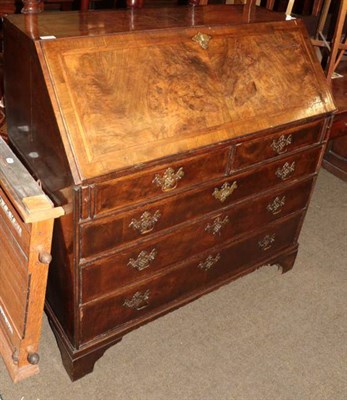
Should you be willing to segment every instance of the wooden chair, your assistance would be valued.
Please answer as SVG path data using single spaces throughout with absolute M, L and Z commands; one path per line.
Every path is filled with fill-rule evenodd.
M 334 73 L 342 59 L 344 54 L 347 49 L 347 32 L 343 32 L 346 21 L 347 9 L 347 0 L 341 0 L 332 40 L 330 41 L 327 39 L 323 32 L 327 19 L 329 8 L 331 4 L 331 0 L 320 1 L 321 7 L 321 15 L 316 34 L 314 39 L 312 39 L 312 43 L 314 46 L 323 47 L 329 51 L 328 61 L 325 69 L 328 82 L 330 82 Z

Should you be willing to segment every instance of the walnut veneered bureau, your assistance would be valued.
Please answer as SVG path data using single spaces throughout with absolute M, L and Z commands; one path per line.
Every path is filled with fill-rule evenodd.
M 92 370 L 95 362 L 109 346 L 119 341 L 127 332 L 265 264 L 279 264 L 285 272 L 292 267 L 297 253 L 297 241 L 322 157 L 335 106 L 302 24 L 299 20 L 285 21 L 283 15 L 259 9 L 251 21 L 244 21 L 241 6 L 208 6 L 204 7 L 57 14 L 49 13 L 34 17 L 10 16 L 5 20 L 5 85 L 10 144 L 35 179 L 39 179 L 43 189 L 56 206 L 64 209 L 64 215 L 55 220 L 46 299 L 46 310 L 57 339 L 68 374 L 74 381 Z

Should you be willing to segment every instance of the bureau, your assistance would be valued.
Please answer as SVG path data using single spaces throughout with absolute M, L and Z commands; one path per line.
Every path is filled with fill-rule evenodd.
M 64 209 L 64 215 L 55 220 L 46 299 L 46 311 L 60 348 L 64 365 L 72 381 L 92 371 L 94 364 L 110 346 L 120 341 L 126 333 L 218 287 L 267 264 L 278 264 L 285 272 L 293 266 L 298 248 L 297 241 L 321 160 L 335 107 L 301 21 L 285 21 L 284 16 L 261 9 L 249 20 L 244 19 L 242 6 L 206 6 L 105 12 L 50 14 L 35 16 L 9 16 L 5 21 L 5 82 L 10 144 L 56 206 Z

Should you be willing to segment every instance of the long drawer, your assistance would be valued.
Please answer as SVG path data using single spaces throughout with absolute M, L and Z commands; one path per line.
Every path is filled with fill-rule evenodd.
M 130 249 L 124 249 L 110 256 L 90 263 L 82 267 L 81 274 L 82 287 L 81 302 L 86 302 L 140 280 L 145 279 L 167 266 L 183 260 L 193 255 L 232 239 L 240 235 L 261 227 L 279 218 L 302 209 L 306 206 L 311 191 L 312 179 L 255 199 L 250 200 L 225 208 L 219 214 L 214 214 L 195 223 L 150 241 L 142 241 Z
M 279 250 L 294 244 L 302 216 L 301 214 L 259 231 L 251 237 L 239 242 L 233 242 L 222 248 L 216 247 L 194 258 L 164 274 L 159 274 L 139 284 L 128 287 L 114 295 L 83 305 L 80 310 L 81 320 L 81 342 L 88 342 L 99 335 L 103 335 L 112 329 L 116 329 L 129 321 L 143 317 L 148 313 L 190 293 L 202 287 L 206 288 L 224 275 L 235 275 L 253 263 L 268 259 Z
M 156 202 L 143 208 L 137 209 L 126 214 L 95 220 L 80 225 L 80 258 L 83 262 L 91 258 L 113 249 L 120 244 L 143 237 L 151 232 L 155 232 L 220 209 L 249 196 L 256 195 L 269 188 L 273 188 L 286 182 L 290 182 L 315 172 L 322 147 L 317 147 L 308 151 L 284 158 L 242 174 L 232 176 L 191 192 L 175 196 L 163 202 Z

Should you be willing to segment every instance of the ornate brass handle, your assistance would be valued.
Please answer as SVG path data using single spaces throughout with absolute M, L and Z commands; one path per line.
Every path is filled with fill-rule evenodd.
M 138 231 L 142 234 L 144 234 L 150 232 L 154 229 L 155 225 L 158 221 L 161 216 L 161 214 L 159 210 L 158 210 L 152 215 L 150 212 L 146 211 L 142 214 L 139 220 L 135 219 L 132 219 L 129 225 L 129 227 L 133 228 L 133 229 Z
M 226 182 L 222 185 L 220 189 L 216 188 L 215 188 L 213 193 L 211 194 L 218 200 L 219 200 L 223 203 L 233 192 L 238 186 L 237 183 L 237 181 L 234 181 L 231 186 L 228 182 Z
M 146 251 L 141 251 L 138 256 L 136 260 L 132 258 L 130 258 L 128 263 L 127 265 L 139 271 L 141 271 L 149 267 L 152 261 L 154 261 L 157 255 L 157 251 L 155 248 L 149 253 Z
M 201 270 L 207 271 L 220 260 L 221 256 L 219 252 L 216 256 L 209 255 L 206 259 L 205 261 L 201 262 L 198 264 L 198 268 L 203 269 Z
M 274 215 L 278 214 L 281 212 L 286 200 L 286 198 L 284 195 L 281 199 L 278 197 L 275 198 L 272 202 L 267 205 L 266 209 Z
M 142 293 L 138 291 L 130 299 L 126 298 L 123 304 L 123 306 L 131 309 L 138 310 L 138 311 L 143 309 L 149 306 L 149 301 L 150 291 L 149 289 Z
M 199 32 L 191 39 L 194 41 L 198 43 L 203 49 L 207 50 L 209 46 L 209 42 L 212 38 L 212 36 Z
M 228 223 L 230 222 L 229 218 L 230 217 L 226 216 L 225 217 L 222 221 L 221 217 L 217 217 L 213 222 L 212 224 L 208 223 L 205 229 L 207 232 L 212 234 L 213 235 L 217 235 L 215 234 L 221 235 L 221 231 L 224 226 Z
M 172 190 L 176 188 L 177 186 L 178 181 L 182 179 L 184 175 L 184 171 L 182 166 L 175 172 L 170 166 L 164 173 L 162 177 L 158 174 L 156 174 L 152 182 L 162 189 L 164 192 Z
M 276 234 L 271 234 L 273 235 L 266 235 L 263 239 L 258 242 L 259 247 L 264 251 L 265 251 L 271 248 L 275 240 Z
M 283 180 L 285 180 L 287 179 L 294 173 L 295 169 L 295 161 L 293 161 L 291 165 L 287 162 L 281 167 L 276 170 L 275 175 L 279 178 Z
M 271 145 L 271 147 L 275 153 L 280 154 L 285 153 L 287 150 L 287 146 L 289 146 L 292 142 L 292 136 L 291 134 L 286 137 L 287 136 L 282 135 L 276 140 L 274 139 Z

